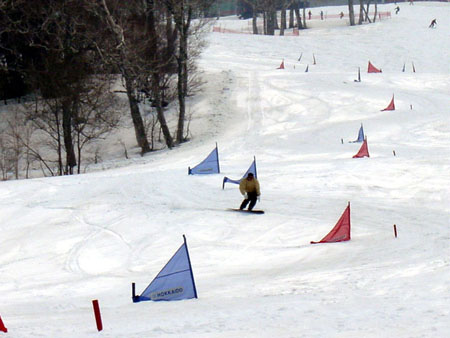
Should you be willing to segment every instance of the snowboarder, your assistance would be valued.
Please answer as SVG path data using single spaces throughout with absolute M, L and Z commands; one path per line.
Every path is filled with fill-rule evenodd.
M 437 24 L 436 19 L 433 19 L 430 24 L 429 27 L 430 28 L 435 28 L 436 24 Z
M 397 13 L 400 11 L 400 7 L 398 5 L 395 9 L 395 14 L 399 14 Z
M 247 205 L 250 202 L 248 209 L 251 212 L 260 196 L 260 186 L 258 180 L 254 177 L 253 173 L 248 173 L 247 177 L 241 180 L 239 187 L 241 193 L 244 197 L 244 199 L 240 206 L 239 210 L 243 210 Z

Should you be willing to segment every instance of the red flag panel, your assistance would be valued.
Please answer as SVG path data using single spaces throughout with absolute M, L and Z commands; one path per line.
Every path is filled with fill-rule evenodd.
M 334 227 L 321 241 L 315 242 L 311 241 L 311 244 L 326 243 L 331 243 L 338 242 L 347 241 L 351 239 L 350 230 L 351 232 L 350 217 L 350 202 L 347 207 Z

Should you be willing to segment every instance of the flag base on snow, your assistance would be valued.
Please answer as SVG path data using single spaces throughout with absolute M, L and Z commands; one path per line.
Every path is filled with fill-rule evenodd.
M 134 283 L 132 286 L 132 296 L 133 302 L 148 301 L 167 301 L 197 298 L 197 294 L 186 239 L 184 235 L 183 236 L 184 242 L 172 257 L 154 279 L 143 292 L 141 295 L 135 295 L 135 290 Z
M 246 172 L 241 179 L 237 180 L 234 180 L 227 177 L 224 177 L 222 187 L 223 190 L 226 182 L 227 183 L 240 184 L 241 180 L 247 177 L 248 173 L 253 173 L 255 178 L 257 178 L 256 162 L 256 158 L 254 156 L 254 160 L 247 171 Z
M 280 65 L 277 69 L 285 69 L 284 64 L 284 60 L 283 60 Z
M 370 157 L 369 155 L 367 142 L 367 138 L 365 138 L 363 143 L 360 148 L 357 154 L 354 155 L 353 158 L 357 158 Z
M 351 239 L 350 210 L 350 201 L 347 207 L 344 211 L 337 223 L 334 227 L 321 241 L 317 242 L 311 241 L 311 244 L 327 243 L 331 243 L 347 241 Z
M 394 96 L 394 94 L 391 100 L 391 101 L 387 107 L 381 110 L 382 111 L 394 111 L 395 109 Z
M 200 174 L 211 174 L 220 173 L 218 151 L 217 142 L 216 144 L 216 148 L 199 164 L 193 168 L 188 167 L 188 173 L 189 175 Z
M 375 65 L 374 67 L 370 61 L 368 63 L 368 73 L 382 73 L 382 70 L 375 67 Z

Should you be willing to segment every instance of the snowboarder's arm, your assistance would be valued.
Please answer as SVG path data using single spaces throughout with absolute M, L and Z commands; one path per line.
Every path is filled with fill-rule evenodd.
M 245 186 L 246 184 L 245 179 L 242 179 L 240 182 L 239 187 L 239 191 L 240 189 L 241 194 L 245 196 L 246 191 L 245 190 Z

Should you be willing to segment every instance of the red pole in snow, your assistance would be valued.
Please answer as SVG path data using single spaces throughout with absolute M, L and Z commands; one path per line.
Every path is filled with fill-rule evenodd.
M 92 303 L 93 303 L 93 307 L 96 321 L 96 323 L 98 331 L 100 331 L 103 329 L 101 317 L 98 301 L 99 300 L 93 300 Z
M 395 224 L 393 225 L 395 238 L 397 238 L 397 229 Z
M 1 318 L 0 316 L 0 331 L 7 333 L 8 331 L 6 327 L 5 327 Z

